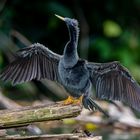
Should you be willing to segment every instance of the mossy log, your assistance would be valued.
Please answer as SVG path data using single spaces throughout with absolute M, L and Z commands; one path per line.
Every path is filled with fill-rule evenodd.
M 2 110 L 0 112 L 0 129 L 14 127 L 24 126 L 34 122 L 48 121 L 55 120 L 60 120 L 66 118 L 75 117 L 79 115 L 81 111 L 82 108 L 83 107 L 75 104 L 65 105 L 63 105 L 62 102 L 59 102 L 52 105 L 43 105 L 31 107 L 31 106 L 19 108 L 20 109 Z

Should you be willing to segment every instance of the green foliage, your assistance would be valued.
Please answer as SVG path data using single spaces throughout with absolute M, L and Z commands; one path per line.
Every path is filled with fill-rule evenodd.
M 122 32 L 122 30 L 120 26 L 115 22 L 110 20 L 105 20 L 107 21 L 103 22 L 103 30 L 105 35 L 109 37 L 116 37 L 120 36 L 120 35 Z

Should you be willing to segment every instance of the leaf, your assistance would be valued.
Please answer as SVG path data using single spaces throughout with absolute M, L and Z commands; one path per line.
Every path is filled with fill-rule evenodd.
M 107 20 L 103 22 L 103 30 L 104 34 L 108 37 L 117 37 L 121 35 L 122 31 L 121 27 L 120 26 L 120 25 L 115 22 L 111 20 Z

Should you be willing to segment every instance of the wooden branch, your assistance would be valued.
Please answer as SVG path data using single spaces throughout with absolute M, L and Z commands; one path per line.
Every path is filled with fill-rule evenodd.
M 63 140 L 61 139 L 65 140 L 69 139 L 70 140 L 102 140 L 102 137 L 100 136 L 89 137 L 85 137 L 81 136 L 81 133 L 77 134 L 58 134 L 50 135 L 52 134 L 48 135 L 41 135 L 27 136 L 12 135 L 10 136 L 0 137 L 0 140 L 13 140 L 11 139 L 18 140 L 22 140 L 20 139 L 25 140 L 25 139 L 28 140 L 26 139 L 33 140 L 47 140 L 45 139 L 54 140 Z
M 15 109 L 22 108 L 22 106 L 18 104 L 14 101 L 7 97 L 3 95 L 3 94 L 0 90 L 0 107 L 2 107 L 4 109 Z M 41 134 L 42 132 L 40 128 L 39 128 L 35 125 L 29 125 L 31 126 L 27 126 L 26 129 L 27 131 L 33 134 Z M 40 130 L 41 131 L 36 131 L 36 130 Z
M 46 135 L 33 135 L 29 136 L 28 134 L 28 136 L 12 135 L 6 136 L 4 137 L 0 137 L 0 140 L 10 140 L 14 139 L 15 140 L 22 140 L 20 139 L 25 140 L 25 139 L 28 140 L 26 139 L 35 140 L 47 140 L 45 139 L 54 140 L 69 140 L 67 139 L 72 140 L 102 140 L 102 137 L 101 136 L 87 137 L 81 135 L 83 134 L 79 133 L 77 135 L 77 133 L 75 134 L 56 134 L 50 135 L 52 134 Z
M 17 109 L 5 110 L 0 111 L 0 129 L 12 127 L 24 126 L 34 122 L 49 121 L 54 120 L 58 120 L 66 118 L 75 117 L 79 115 L 81 111 L 82 107 L 78 105 L 74 104 L 72 104 L 65 106 L 61 103 L 63 102 L 59 102 L 54 105 L 50 105 L 50 106 L 43 105 L 32 107 L 25 107 Z

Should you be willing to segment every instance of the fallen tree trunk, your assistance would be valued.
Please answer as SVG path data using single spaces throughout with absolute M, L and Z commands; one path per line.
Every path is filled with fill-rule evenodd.
M 30 107 L 24 107 L 17 109 L 5 110 L 1 110 L 0 113 L 0 129 L 14 127 L 24 126 L 34 122 L 48 121 L 55 120 L 60 120 L 66 118 L 75 117 L 79 115 L 81 111 L 82 107 L 78 105 L 74 104 L 66 105 L 64 106 L 61 101 L 57 103 L 49 106 L 43 105 L 33 107 L 29 106 Z

